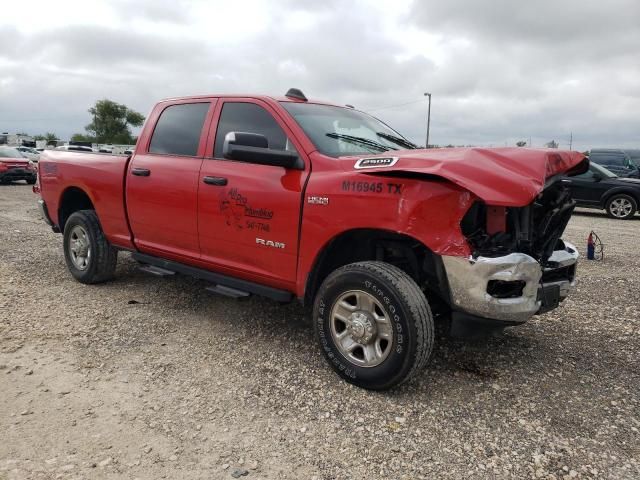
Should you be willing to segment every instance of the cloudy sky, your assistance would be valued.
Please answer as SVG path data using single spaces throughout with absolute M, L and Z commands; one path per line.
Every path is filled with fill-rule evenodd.
M 636 0 L 544 0 L 520 3 L 510 0 L 362 0 L 238 0 L 234 1 L 190 0 L 22 0 L 3 3 L 0 18 L 0 132 L 24 131 L 34 134 L 52 130 L 63 139 L 79 131 L 90 121 L 87 110 L 97 99 L 108 98 L 127 105 L 146 115 L 158 99 L 174 96 L 221 92 L 251 92 L 281 95 L 290 87 L 300 87 L 308 96 L 341 104 L 348 103 L 374 114 L 414 140 L 423 144 L 426 126 L 426 92 L 433 93 L 431 143 L 504 146 L 523 139 L 539 146 L 553 138 L 566 148 L 572 131 L 574 148 L 583 149 L 600 146 L 640 146 L 640 2 Z

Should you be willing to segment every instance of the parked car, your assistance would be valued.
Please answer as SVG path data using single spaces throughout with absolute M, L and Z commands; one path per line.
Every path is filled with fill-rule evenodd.
M 604 167 L 620 177 L 625 177 L 640 178 L 640 150 L 636 149 L 591 149 L 589 156 L 590 161 Z
M 567 181 L 570 185 L 571 193 L 578 206 L 587 208 L 604 209 L 610 217 L 618 219 L 631 219 L 637 211 L 640 204 L 640 179 L 620 177 L 598 164 L 591 163 L 587 172 L 572 177 Z
M 426 365 L 434 343 L 434 314 L 450 317 L 454 325 L 512 326 L 557 307 L 573 287 L 578 251 L 561 237 L 575 204 L 561 178 L 586 171 L 588 160 L 578 152 L 510 148 L 494 149 L 420 149 L 376 118 L 355 109 L 308 100 L 299 90 L 291 89 L 285 97 L 213 95 L 166 100 L 157 104 L 145 124 L 132 157 L 55 151 L 44 153 L 39 164 L 39 203 L 43 216 L 56 232 L 63 232 L 64 259 L 72 275 L 83 284 L 101 283 L 113 277 L 119 250 L 129 251 L 147 272 L 162 276 L 184 273 L 213 283 L 212 291 L 235 298 L 256 294 L 284 302 L 298 298 L 312 315 L 319 346 L 330 366 L 347 381 L 369 389 L 388 389 L 408 379 Z
M 18 146 L 14 148 L 19 151 L 23 156 L 36 163 L 38 162 L 40 154 L 35 148 L 24 146 Z
M 36 171 L 32 163 L 18 150 L 12 147 L 0 146 L 0 183 L 7 184 L 16 181 L 23 180 L 32 185 L 36 183 Z

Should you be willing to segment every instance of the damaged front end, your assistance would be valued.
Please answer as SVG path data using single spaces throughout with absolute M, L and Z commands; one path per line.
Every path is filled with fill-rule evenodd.
M 472 255 L 467 258 L 451 256 L 443 256 L 454 313 L 515 324 L 524 322 L 533 315 L 546 312 L 555 308 L 565 299 L 574 284 L 578 254 L 576 247 L 560 239 L 575 207 L 569 191 L 561 177 L 554 177 L 532 203 L 524 207 L 493 207 L 479 201 L 472 206 L 461 222 L 461 228 L 472 249 Z

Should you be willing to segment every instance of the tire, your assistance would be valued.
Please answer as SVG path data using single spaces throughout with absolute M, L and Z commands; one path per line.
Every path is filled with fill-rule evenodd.
M 338 375 L 348 382 L 363 388 L 374 390 L 385 390 L 396 386 L 411 378 L 425 366 L 432 352 L 434 341 L 434 324 L 431 310 L 423 293 L 412 279 L 400 269 L 385 262 L 367 261 L 346 265 L 332 272 L 321 285 L 314 303 L 313 319 L 316 338 L 326 359 Z
M 637 210 L 637 203 L 634 198 L 626 194 L 614 194 L 606 201 L 606 211 L 608 216 L 612 218 L 624 220 L 632 218 Z
M 26 178 L 26 183 L 29 185 L 35 185 L 36 181 L 36 177 L 35 176 L 27 179 Z
M 104 235 L 95 211 L 91 210 L 81 210 L 72 214 L 66 222 L 64 229 L 63 245 L 65 259 L 68 269 L 75 279 L 84 284 L 94 284 L 103 282 L 113 278 L 117 262 L 117 250 L 111 246 Z

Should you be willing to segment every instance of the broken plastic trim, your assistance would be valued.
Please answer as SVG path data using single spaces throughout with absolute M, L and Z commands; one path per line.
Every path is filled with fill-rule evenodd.
M 555 250 L 563 248 L 560 239 L 575 207 L 568 188 L 560 179 L 555 179 L 541 192 L 533 203 L 524 207 L 510 207 L 506 209 L 506 231 L 489 234 L 487 223 L 488 207 L 483 201 L 476 201 L 467 212 L 461 222 L 461 229 L 472 248 L 473 256 L 495 257 L 515 252 L 527 254 L 545 265 Z

